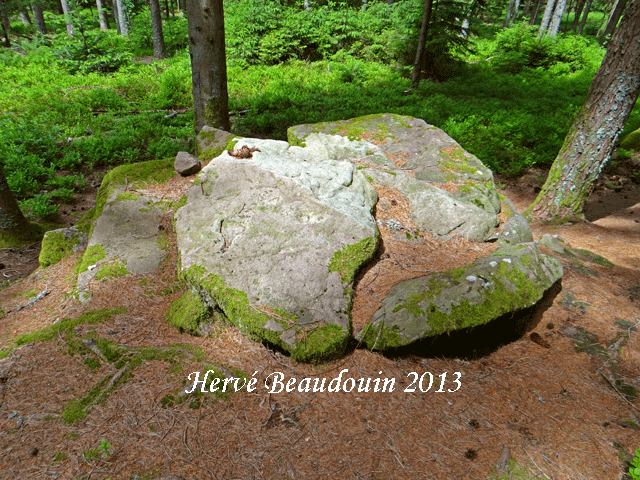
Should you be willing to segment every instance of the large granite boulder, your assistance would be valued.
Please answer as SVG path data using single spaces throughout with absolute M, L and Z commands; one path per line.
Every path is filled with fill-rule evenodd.
M 213 310 L 219 311 L 249 337 L 281 347 L 299 361 L 316 361 L 342 354 L 351 335 L 350 313 L 354 275 L 363 264 L 370 260 L 377 249 L 379 234 L 372 212 L 377 200 L 375 189 L 351 163 L 310 157 L 301 147 L 291 147 L 285 142 L 244 138 L 237 143 L 235 151 L 227 151 L 210 162 L 200 174 L 198 184 L 189 191 L 186 204 L 175 213 L 177 241 L 181 260 L 181 274 Z

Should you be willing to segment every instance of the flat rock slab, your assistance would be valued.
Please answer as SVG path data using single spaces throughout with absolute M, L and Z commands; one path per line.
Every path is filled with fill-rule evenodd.
M 355 332 L 358 339 L 371 349 L 383 351 L 407 345 L 419 340 L 456 330 L 484 324 L 510 312 L 514 312 L 534 305 L 554 283 L 562 277 L 562 264 L 555 258 L 541 253 L 535 243 L 527 243 L 516 246 L 504 245 L 491 255 L 480 259 L 468 266 L 405 281 L 395 285 L 369 323 L 361 332 Z
M 209 163 L 198 176 L 200 184 L 191 188 L 186 204 L 175 213 L 177 241 L 181 260 L 181 274 L 211 308 L 221 313 L 251 338 L 272 343 L 288 352 L 297 360 L 317 361 L 342 354 L 351 335 L 350 314 L 354 273 L 376 253 L 379 234 L 371 213 L 377 199 L 375 190 L 351 163 L 327 160 L 303 161 L 304 149 L 290 149 L 288 143 L 267 140 L 243 139 L 235 145 L 239 157 L 243 146 L 252 151 L 250 158 L 234 158 L 227 151 Z
M 500 213 L 500 202 L 494 185 L 492 173 L 478 158 L 467 152 L 454 140 L 443 131 L 417 118 L 392 114 L 379 114 L 360 117 L 342 121 L 300 125 L 292 127 L 288 130 L 288 139 L 291 145 L 306 145 L 310 134 L 317 133 L 332 135 L 340 135 L 352 140 L 363 140 L 375 144 L 380 150 L 397 168 L 411 173 L 416 179 L 435 184 L 452 184 L 457 185 L 456 195 L 466 199 L 485 209 L 490 213 Z

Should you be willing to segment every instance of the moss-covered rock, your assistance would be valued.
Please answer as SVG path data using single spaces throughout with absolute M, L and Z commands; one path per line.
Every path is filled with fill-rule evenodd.
M 195 335 L 199 335 L 203 334 L 201 326 L 211 318 L 211 309 L 207 307 L 200 296 L 189 289 L 186 293 L 172 303 L 166 315 L 168 321 L 182 332 L 186 332 Z
M 562 266 L 555 258 L 541 254 L 534 242 L 515 246 L 503 246 L 492 255 L 480 259 L 468 266 L 402 282 L 394 286 L 368 325 L 358 334 L 358 338 L 371 349 L 386 350 L 404 346 L 422 339 L 457 330 L 485 324 L 505 314 L 530 307 L 543 297 L 543 293 L 562 277 Z
M 64 258 L 69 256 L 78 251 L 85 249 L 87 245 L 88 237 L 87 233 L 81 231 L 76 227 L 70 227 L 46 232 L 42 241 L 41 251 L 39 257 L 39 265 L 44 268 L 57 263 Z

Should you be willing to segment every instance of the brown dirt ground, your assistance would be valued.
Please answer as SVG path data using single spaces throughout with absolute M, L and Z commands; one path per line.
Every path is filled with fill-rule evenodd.
M 534 225 L 535 237 L 551 232 L 564 238 L 574 247 L 588 249 L 614 262 L 614 268 L 563 260 L 565 271 L 561 290 L 537 316 L 525 335 L 473 360 L 430 355 L 429 348 L 389 358 L 357 347 L 341 360 L 318 366 L 303 365 L 246 338 L 234 327 L 217 322 L 206 339 L 180 333 L 163 319 L 170 303 L 184 291 L 176 278 L 176 261 L 174 252 L 154 276 L 131 275 L 92 284 L 93 300 L 81 306 L 70 293 L 76 281 L 72 272 L 80 254 L 29 275 L 28 265 L 37 265 L 37 245 L 0 252 L 6 286 L 0 292 L 0 303 L 7 315 L 0 320 L 0 349 L 9 346 L 17 335 L 44 328 L 60 318 L 76 318 L 85 311 L 124 306 L 128 311 L 100 325 L 77 327 L 76 334 L 91 333 L 131 349 L 179 344 L 202 348 L 209 363 L 239 369 L 260 379 L 254 392 L 241 391 L 222 401 L 207 393 L 201 408 L 190 408 L 189 402 L 165 408 L 160 401 L 169 392 L 175 392 L 201 364 L 187 357 L 180 367 L 169 368 L 163 360 L 145 361 L 82 420 L 68 426 L 60 416 L 67 402 L 80 398 L 114 371 L 105 361 L 93 372 L 79 353 L 71 354 L 64 337 L 21 346 L 0 362 L 0 479 L 147 479 L 171 473 L 190 479 L 486 479 L 494 475 L 502 453 L 509 453 L 521 470 L 511 478 L 612 480 L 623 478 L 625 456 L 640 446 L 640 401 L 623 394 L 624 384 L 640 389 L 640 225 L 640 187 L 628 182 L 618 192 L 601 187 L 591 198 L 587 214 L 592 222 L 557 227 Z M 403 200 L 390 190 L 382 191 L 377 220 L 395 219 L 405 230 L 382 229 L 384 245 L 377 262 L 359 275 L 354 308 L 354 327 L 362 326 L 395 281 L 471 262 L 494 247 L 457 240 L 441 244 L 424 236 L 418 241 L 405 240 L 411 225 Z M 396 379 L 394 392 L 270 393 L 262 382 L 274 372 L 282 372 L 286 380 L 308 378 L 332 380 L 345 368 L 343 377 Z M 533 172 L 519 179 L 498 179 L 519 210 L 530 204 L 545 174 Z M 412 381 L 428 371 L 435 376 L 434 387 L 425 393 L 404 391 Z M 50 293 L 34 305 L 17 310 L 46 288 Z M 97 453 L 103 439 L 110 444 L 109 453 Z M 87 208 L 86 199 L 70 208 Z M 444 389 L 439 382 L 446 372 Z

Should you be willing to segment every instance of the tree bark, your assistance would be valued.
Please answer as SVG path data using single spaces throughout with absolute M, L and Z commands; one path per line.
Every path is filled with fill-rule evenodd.
M 96 0 L 96 3 L 99 20 L 100 26 L 100 30 L 105 31 L 109 29 L 108 25 L 102 4 L 101 0 Z
M 37 31 L 44 35 L 46 34 L 46 26 L 43 13 L 42 6 L 37 2 L 32 3 L 32 7 L 34 19 Z
M 116 28 L 117 33 L 121 35 L 122 33 L 120 19 L 119 15 L 118 10 L 117 0 L 112 0 L 112 14 L 114 18 L 115 22 Z
M 426 52 L 425 51 L 426 43 L 431 17 L 433 2 L 433 0 L 425 0 L 419 40 L 417 50 L 412 76 L 412 87 L 416 87 L 419 83 L 422 77 L 422 69 L 425 59 Z
M 2 167 L 0 165 L 0 232 L 14 232 L 26 229 L 29 225 L 29 223 L 24 216 L 19 207 L 7 183 Z
M 590 10 L 591 4 L 592 4 L 592 0 L 587 0 L 577 32 L 581 36 L 586 23 Z
M 19 17 L 24 26 L 28 26 L 27 27 L 31 25 L 31 22 L 27 8 L 24 5 L 20 7 Z
M 510 0 L 508 4 L 507 10 L 503 24 L 503 28 L 504 26 L 505 28 L 509 26 L 511 22 L 511 18 L 513 9 L 515 2 L 515 0 Z
M 118 15 L 120 23 L 120 34 L 124 37 L 128 36 L 128 17 L 126 9 L 123 0 L 116 0 L 117 6 Z
M 189 46 L 192 74 L 192 91 L 194 103 L 194 126 L 197 134 L 205 125 L 225 130 L 230 130 L 230 123 L 229 118 L 224 23 L 223 0 L 186 0 L 188 26 Z
M 166 52 L 162 28 L 161 7 L 160 9 L 159 0 L 149 0 L 153 36 L 154 56 L 158 58 L 166 58 Z
M 11 30 L 10 21 L 8 15 L 7 9 L 5 4 L 7 0 L 0 0 L 0 22 L 2 26 L 3 34 L 5 38 L 5 47 L 11 47 L 10 36 Z
M 533 11 L 530 18 L 529 25 L 533 25 L 536 23 L 539 12 L 540 7 L 542 3 L 542 0 L 536 0 Z
M 558 34 L 563 15 L 567 4 L 567 0 L 557 0 L 557 1 L 553 16 L 549 25 L 548 32 L 547 31 L 548 36 L 554 36 Z
M 527 213 L 535 218 L 547 220 L 560 220 L 566 218 L 583 218 L 583 208 L 603 167 L 609 159 L 619 136 L 635 104 L 640 92 L 640 0 L 632 0 L 619 26 L 613 34 L 601 66 L 594 78 L 584 104 L 579 112 L 549 173 L 547 180 L 535 202 L 528 208 Z
M 74 28 L 71 20 L 72 14 L 68 1 L 69 0 L 60 0 L 61 5 L 64 13 L 67 33 L 69 36 L 73 36 L 75 32 L 74 33 Z
M 552 16 L 555 9 L 555 6 L 557 2 L 556 0 L 548 0 L 546 6 L 543 16 L 538 35 L 539 40 L 547 30 L 551 21 Z
M 585 5 L 585 0 L 578 0 L 575 10 L 574 18 L 570 29 L 575 32 L 576 32 L 578 27 L 580 18 Z
M 627 4 L 627 0 L 618 0 L 612 12 L 600 41 L 600 45 L 606 45 L 608 39 L 612 35 L 616 28 Z

